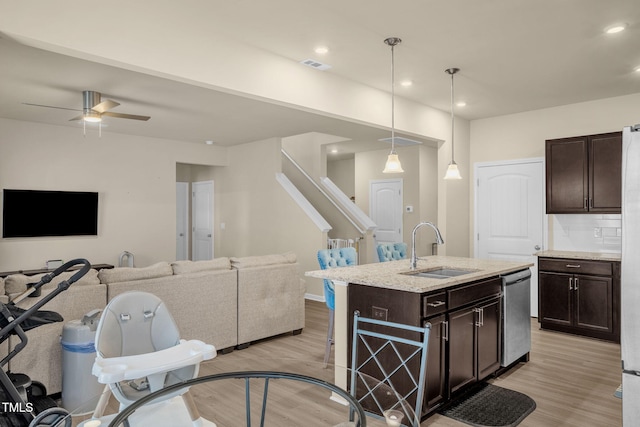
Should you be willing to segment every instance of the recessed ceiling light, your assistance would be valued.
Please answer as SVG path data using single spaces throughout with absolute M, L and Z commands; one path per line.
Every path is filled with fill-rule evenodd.
M 625 30 L 627 26 L 626 24 L 616 24 L 605 28 L 605 33 L 608 34 L 613 34 L 621 32 Z
M 412 86 L 413 82 L 410 80 L 405 80 L 400 83 L 402 85 L 400 86 L 407 87 Z
M 636 66 L 638 67 L 635 67 L 634 71 L 640 73 L 640 66 Z
M 209 145 L 213 145 L 215 143 L 211 140 L 207 140 L 206 139 L 205 144 Z
M 459 102 L 458 103 L 457 101 L 456 106 L 461 107 L 465 107 L 467 105 L 466 102 L 462 101 Z
M 334 148 L 329 151 L 333 154 L 334 154 L 338 153 L 338 149 Z
M 319 46 L 314 49 L 315 53 L 320 54 L 324 54 L 328 53 L 329 50 L 328 47 L 324 46 Z

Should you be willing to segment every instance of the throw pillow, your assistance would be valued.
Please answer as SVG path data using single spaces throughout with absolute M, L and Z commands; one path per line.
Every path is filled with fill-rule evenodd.
M 257 256 L 252 256 L 237 258 L 232 257 L 231 262 L 232 266 L 237 269 L 256 267 L 278 264 L 283 264 L 296 263 L 297 259 L 295 254 L 291 252 L 281 254 L 276 254 Z
M 176 261 L 171 263 L 174 275 L 215 270 L 229 270 L 231 266 L 229 258 L 225 257 L 217 258 L 212 260 L 196 261 Z
M 168 262 L 160 262 L 147 267 L 122 267 L 110 269 L 103 269 L 98 273 L 98 277 L 101 283 L 106 284 L 156 278 L 166 276 L 171 276 L 173 273 L 171 266 Z
M 38 282 L 44 275 L 49 273 L 43 273 L 45 274 L 40 274 L 28 276 L 21 274 L 14 274 L 5 278 L 4 283 L 5 292 L 7 295 L 12 294 L 18 294 L 24 292 L 27 288 L 27 284 Z M 98 273 L 95 269 L 91 269 L 76 282 L 72 286 L 92 284 L 99 284 Z M 44 285 L 41 289 L 53 289 L 62 281 L 70 279 L 77 271 L 66 271 L 53 278 L 50 282 Z

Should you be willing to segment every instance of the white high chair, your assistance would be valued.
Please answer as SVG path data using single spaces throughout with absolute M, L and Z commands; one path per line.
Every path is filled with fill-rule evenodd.
M 215 347 L 198 340 L 180 340 L 177 326 L 162 300 L 151 293 L 132 291 L 117 295 L 104 310 L 96 331 L 95 347 L 97 355 L 92 371 L 100 383 L 107 385 L 91 419 L 85 422 L 87 427 L 107 422 L 116 415 L 103 416 L 111 392 L 119 403 L 121 410 L 143 397 L 164 387 L 197 377 L 200 362 L 217 356 Z M 132 425 L 147 426 L 215 426 L 215 424 L 200 417 L 187 386 L 158 399 L 136 412 Z

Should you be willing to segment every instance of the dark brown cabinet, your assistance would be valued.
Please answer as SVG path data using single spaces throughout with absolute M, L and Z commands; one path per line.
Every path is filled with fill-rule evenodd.
M 447 382 L 446 359 L 447 351 L 446 341 L 448 329 L 448 325 L 446 321 L 446 316 L 443 314 L 427 320 L 431 325 L 428 350 L 425 393 L 425 399 L 423 409 L 423 413 L 427 413 L 444 402 L 448 398 Z
M 544 258 L 539 259 L 539 320 L 543 329 L 549 329 L 619 342 L 619 314 L 620 264 L 616 262 L 593 261 L 587 260 Z
M 603 134 L 548 140 L 545 146 L 546 180 L 546 206 L 548 214 L 565 213 L 621 213 L 621 176 L 622 154 L 622 132 L 615 132 Z
M 500 324 L 501 302 L 500 298 L 495 298 L 487 302 L 450 313 L 449 318 L 450 325 L 449 354 L 449 387 L 451 395 L 470 384 L 480 381 L 496 371 L 500 366 Z
M 353 312 L 357 310 L 365 317 L 381 317 L 385 320 L 416 326 L 431 325 L 428 350 L 424 400 L 422 406 L 423 415 L 432 413 L 468 385 L 483 379 L 500 369 L 501 341 L 501 278 L 495 277 L 452 287 L 444 290 L 423 294 L 352 284 L 348 288 L 348 302 L 350 321 Z M 396 387 L 405 388 L 413 385 L 398 383 Z M 410 367 L 418 372 L 419 366 Z

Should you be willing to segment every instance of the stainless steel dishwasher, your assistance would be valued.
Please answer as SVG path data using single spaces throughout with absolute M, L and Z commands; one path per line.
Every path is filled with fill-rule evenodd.
M 502 351 L 501 366 L 505 367 L 510 365 L 530 352 L 531 346 L 531 310 L 530 281 L 531 273 L 529 269 L 528 269 L 502 276 L 503 295 L 502 328 Z

